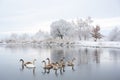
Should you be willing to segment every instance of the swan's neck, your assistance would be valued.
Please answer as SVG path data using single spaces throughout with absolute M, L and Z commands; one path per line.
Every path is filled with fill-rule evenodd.
M 64 63 L 63 59 L 62 61 L 61 59 L 60 63 Z
M 73 63 L 75 59 L 73 59 L 72 61 Z
M 22 65 L 24 65 L 24 60 L 22 60 Z
M 46 62 L 44 62 L 44 66 L 46 67 Z
M 48 64 L 50 64 L 50 60 L 48 60 Z
M 33 64 L 35 64 L 35 60 L 33 60 Z

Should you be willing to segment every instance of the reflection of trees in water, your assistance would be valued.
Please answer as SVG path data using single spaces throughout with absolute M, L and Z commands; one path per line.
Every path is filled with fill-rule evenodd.
M 74 58 L 72 57 L 74 57 L 78 58 L 79 56 L 78 55 L 78 51 L 76 49 L 70 48 L 67 48 L 63 49 L 52 49 L 51 52 L 51 58 L 52 62 L 60 61 L 61 58 L 65 57 L 65 61 L 69 61 L 70 60 Z
M 25 53 L 31 49 L 33 48 L 30 47 L 22 46 L 18 46 L 17 45 L 15 46 L 14 46 L 10 45 L 12 46 L 9 45 L 4 47 L 6 48 L 5 49 L 13 53 L 17 53 L 23 51 Z
M 80 57 L 80 63 L 83 64 L 93 63 L 95 60 L 96 63 L 100 63 L 100 59 L 101 49 L 97 48 L 84 48 L 80 50 L 79 49 Z
M 80 49 L 76 48 L 78 49 L 74 48 L 66 48 L 64 49 L 53 49 L 51 52 L 51 59 L 54 61 L 58 61 L 63 57 L 65 57 L 65 60 L 68 61 L 75 57 L 76 59 L 75 63 L 78 64 L 76 65 L 83 64 L 94 63 L 95 60 L 95 63 L 100 63 L 100 55 L 102 50 L 99 48 L 78 48 Z
M 80 64 L 83 63 L 81 64 L 88 63 L 88 57 L 89 53 L 88 55 L 89 51 L 86 47 L 85 49 L 83 48 L 84 49 L 79 49 L 80 58 L 79 58 L 80 60 Z
M 114 49 L 109 51 L 111 58 L 115 61 L 116 61 L 120 60 L 120 50 L 118 49 L 119 50 Z
M 96 48 L 94 51 L 94 59 L 96 63 L 100 63 L 100 49 Z
M 64 50 L 60 49 L 52 49 L 51 52 L 51 58 L 52 62 L 54 62 L 59 61 L 63 56 L 64 58 Z
M 66 53 L 65 56 L 66 60 L 68 61 L 72 59 L 73 59 L 73 57 L 77 58 L 78 56 L 78 51 L 77 50 L 73 48 L 74 49 L 70 48 L 68 49 L 66 49 L 65 52 Z

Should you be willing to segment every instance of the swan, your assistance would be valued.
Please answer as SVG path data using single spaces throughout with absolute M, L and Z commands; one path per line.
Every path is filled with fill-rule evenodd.
M 48 64 L 50 64 L 50 59 L 49 58 L 45 59 L 48 60 Z
M 52 65 L 49 58 L 45 59 L 48 60 L 48 64 L 47 65 L 52 67 Z
M 63 72 L 65 72 L 65 68 L 64 70 L 65 66 L 65 62 L 64 61 L 65 57 L 63 57 L 60 61 L 59 65 L 61 68 L 62 70 L 63 68 Z
M 73 71 L 74 69 L 74 62 L 73 64 L 74 60 L 77 60 L 74 58 L 70 61 L 68 61 L 67 65 L 72 67 Z
M 75 59 L 74 57 L 70 62 L 69 60 L 67 65 L 70 66 L 74 66 L 74 63 L 73 63 Z
M 22 59 L 19 60 L 22 62 L 22 66 L 26 66 L 28 68 L 34 68 L 35 67 L 35 63 L 36 59 L 33 60 L 33 62 L 24 62 L 24 60 Z
M 47 69 L 49 70 L 53 68 L 52 67 L 51 65 L 47 65 L 45 60 L 41 61 L 44 63 L 44 67 L 42 68 Z
M 57 74 L 57 70 L 60 69 L 60 66 L 58 62 L 54 63 L 52 63 L 53 69 L 54 71 L 55 69 L 55 74 Z

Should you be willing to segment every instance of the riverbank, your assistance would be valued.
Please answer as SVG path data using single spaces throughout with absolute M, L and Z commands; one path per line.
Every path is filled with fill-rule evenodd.
M 8 43 L 4 42 L 0 43 L 0 45 L 15 46 L 22 46 L 20 45 L 25 46 L 56 46 L 60 47 L 71 46 L 86 47 L 93 47 L 108 48 L 120 48 L 120 42 L 117 42 L 103 41 L 96 42 L 92 41 L 80 41 L 66 40 L 62 39 L 64 40 L 60 39 L 46 39 L 48 40 L 38 41 L 31 41 L 17 42 L 13 41 L 15 42 L 10 42 Z

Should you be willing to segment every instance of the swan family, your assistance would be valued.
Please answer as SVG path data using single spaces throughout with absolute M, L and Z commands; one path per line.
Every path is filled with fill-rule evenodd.
M 72 59 L 66 62 L 65 61 L 65 57 L 61 58 L 58 62 L 51 62 L 50 58 L 47 58 L 41 62 L 45 65 L 43 65 L 43 69 L 44 69 L 46 73 L 46 70 L 48 74 L 49 73 L 51 69 L 55 71 L 55 74 L 57 74 L 57 71 L 60 70 L 60 73 L 65 72 L 65 68 L 66 66 L 71 67 L 72 67 L 72 70 L 74 70 L 74 62 L 75 58 Z M 20 59 L 20 62 L 22 62 L 22 67 L 26 66 L 24 67 L 29 68 L 35 68 L 36 67 L 35 64 L 36 59 L 35 59 L 32 61 L 26 62 L 22 59 Z
M 47 59 L 42 61 L 43 64 L 44 62 L 43 70 L 44 68 L 46 72 L 47 69 L 48 72 L 46 73 L 49 73 L 51 69 L 55 70 L 56 75 L 58 70 L 60 70 L 61 74 L 63 72 L 65 72 L 65 68 L 66 66 L 71 67 L 72 67 L 72 70 L 74 70 L 74 64 L 75 66 L 74 61 L 77 59 L 74 58 L 66 62 L 65 61 L 65 57 L 61 58 L 58 62 L 51 62 L 51 61 L 48 57 Z

